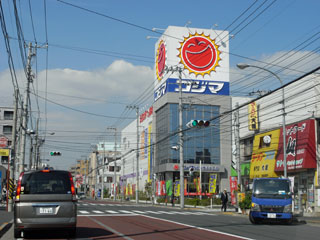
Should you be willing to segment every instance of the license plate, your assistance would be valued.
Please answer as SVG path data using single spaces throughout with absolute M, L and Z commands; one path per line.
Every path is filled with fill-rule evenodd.
M 276 218 L 276 214 L 274 213 L 268 213 L 267 216 L 269 218 Z
M 51 207 L 48 208 L 40 207 L 39 212 L 41 214 L 53 214 L 53 208 Z

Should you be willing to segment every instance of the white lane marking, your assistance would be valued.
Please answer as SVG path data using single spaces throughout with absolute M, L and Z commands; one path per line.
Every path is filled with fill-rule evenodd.
M 208 229 L 200 227 L 190 225 L 173 221 L 160 218 L 147 215 L 143 215 L 142 217 L 144 217 L 154 219 L 161 221 L 163 221 L 180 225 L 188 227 L 193 228 L 210 232 L 217 233 L 224 235 L 225 235 L 242 239 L 247 240 L 253 240 L 255 239 L 244 237 L 239 235 L 231 234 L 219 231 Z
M 91 212 L 98 213 L 99 214 L 104 213 L 104 212 L 96 210 L 94 210 Z
M 123 234 L 108 226 L 107 226 L 101 222 L 93 218 L 89 217 L 91 220 L 103 227 L 109 231 L 110 231 L 126 239 L 127 240 L 133 240 L 133 239 Z
M 78 211 L 82 214 L 88 214 L 89 212 L 88 211 L 80 210 Z

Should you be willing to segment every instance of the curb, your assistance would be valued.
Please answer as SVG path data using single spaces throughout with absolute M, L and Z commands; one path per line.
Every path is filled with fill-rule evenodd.
M 0 228 L 0 238 L 8 231 L 13 224 L 13 220 L 9 221 L 11 222 L 6 222 L 1 225 Z

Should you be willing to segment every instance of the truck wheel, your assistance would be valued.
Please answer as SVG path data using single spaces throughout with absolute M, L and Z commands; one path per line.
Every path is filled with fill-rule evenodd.
M 251 213 L 249 215 L 249 219 L 252 224 L 258 224 L 259 222 L 257 219 L 253 217 Z
M 286 224 L 291 225 L 293 222 L 293 217 L 289 218 L 291 219 L 286 220 Z

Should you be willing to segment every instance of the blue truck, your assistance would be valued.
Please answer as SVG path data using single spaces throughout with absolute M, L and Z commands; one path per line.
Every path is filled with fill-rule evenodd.
M 257 224 L 263 220 L 278 221 L 282 221 L 291 224 L 293 219 L 292 206 L 292 202 L 291 181 L 286 178 L 257 178 L 253 180 L 252 193 L 252 203 L 249 215 L 250 223 Z

